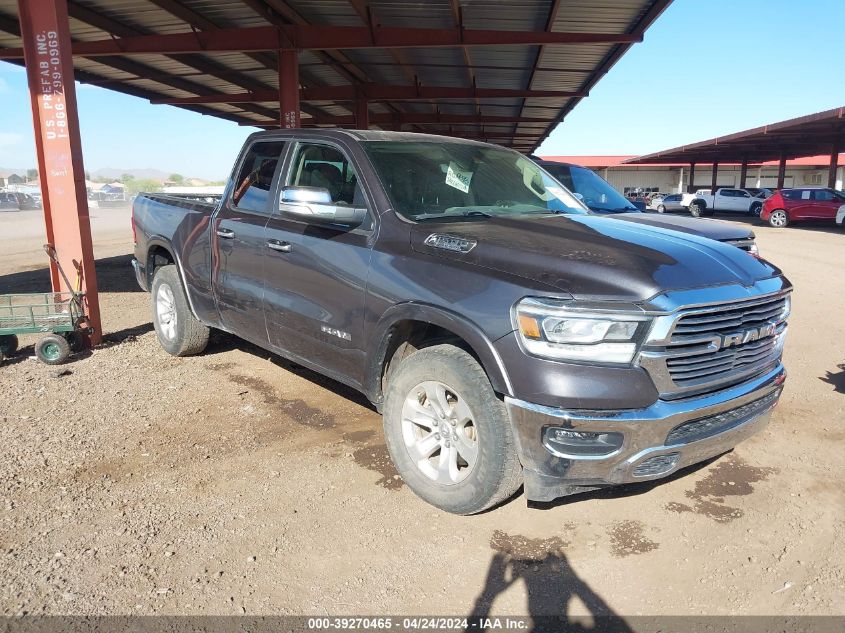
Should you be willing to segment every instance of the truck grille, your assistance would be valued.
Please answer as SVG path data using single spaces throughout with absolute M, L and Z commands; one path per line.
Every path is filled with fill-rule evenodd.
M 755 375 L 775 366 L 781 357 L 789 308 L 788 295 L 782 295 L 680 311 L 670 318 L 675 319 L 668 329 L 668 336 L 664 345 L 646 346 L 639 363 L 649 371 L 663 397 L 669 399 L 713 390 Z
M 673 332 L 673 336 L 680 336 L 714 332 L 722 334 L 730 332 L 738 328 L 745 328 L 758 326 L 777 319 L 785 313 L 787 297 L 783 296 L 778 296 L 759 302 L 751 302 L 739 305 L 735 304 L 724 305 L 714 308 L 709 308 L 704 312 L 696 311 L 681 315 L 676 322 Z

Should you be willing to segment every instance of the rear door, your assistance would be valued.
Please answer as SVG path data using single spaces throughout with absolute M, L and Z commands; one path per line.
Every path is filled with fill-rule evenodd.
M 301 140 L 292 147 L 284 171 L 282 185 L 327 188 L 334 204 L 346 204 L 369 208 L 371 214 L 359 228 L 313 223 L 285 214 L 286 205 L 279 203 L 279 190 L 274 200 L 274 212 L 266 227 L 264 244 L 265 316 L 270 343 L 273 347 L 313 364 L 338 377 L 350 377 L 360 384 L 364 365 L 363 336 L 365 293 L 372 245 L 375 237 L 374 211 L 357 176 L 359 169 L 344 148 L 332 143 Z
M 830 190 L 826 189 L 813 190 L 813 204 L 811 208 L 812 218 L 834 220 L 839 208 L 845 201 L 845 197 Z
M 263 262 L 266 255 L 264 230 L 271 213 L 271 192 L 285 147 L 285 141 L 259 141 L 253 143 L 244 153 L 236 173 L 232 190 L 215 216 L 212 233 L 212 283 L 222 326 L 229 331 L 254 343 L 267 345 L 267 335 L 263 313 Z

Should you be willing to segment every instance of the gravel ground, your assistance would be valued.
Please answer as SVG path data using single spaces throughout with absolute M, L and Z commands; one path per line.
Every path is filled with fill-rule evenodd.
M 0 368 L 0 608 L 3 614 L 471 614 L 842 614 L 845 609 L 845 495 L 842 490 L 845 390 L 845 282 L 834 267 L 841 259 L 845 234 L 826 228 L 756 229 L 763 254 L 782 267 L 797 287 L 786 355 L 791 376 L 770 428 L 722 458 L 655 485 L 639 485 L 530 507 L 521 495 L 499 509 L 474 517 L 449 516 L 421 502 L 403 485 L 387 459 L 378 416 L 363 398 L 342 386 L 229 336 L 217 335 L 204 356 L 172 359 L 159 348 L 150 322 L 149 297 L 136 289 L 128 264 L 131 238 L 117 211 L 107 224 L 94 223 L 106 343 L 57 371 L 33 360 L 31 345 Z M 43 285 L 37 225 L 16 237 L 16 256 L 0 258 L 0 292 Z M 9 221 L 0 213 L 0 232 Z

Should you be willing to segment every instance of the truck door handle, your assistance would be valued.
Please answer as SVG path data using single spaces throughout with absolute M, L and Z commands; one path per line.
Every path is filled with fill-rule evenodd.
M 217 228 L 216 233 L 219 237 L 227 239 L 231 239 L 235 237 L 235 232 L 231 230 L 227 229 Z
M 291 252 L 292 247 L 290 243 L 276 240 L 269 240 L 266 245 L 271 249 L 280 252 L 287 253 Z

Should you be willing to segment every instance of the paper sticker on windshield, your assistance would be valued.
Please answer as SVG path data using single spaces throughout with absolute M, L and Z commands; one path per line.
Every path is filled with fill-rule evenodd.
M 556 198 L 562 202 L 567 203 L 568 201 L 565 192 L 561 188 L 554 186 L 547 186 L 546 189 L 547 192 L 553 194 Z
M 445 184 L 457 189 L 465 193 L 469 193 L 469 187 L 473 174 L 473 172 L 460 169 L 456 163 L 450 161 L 446 176 Z

